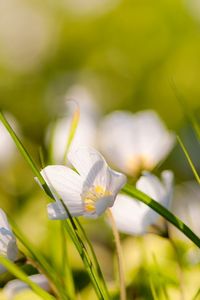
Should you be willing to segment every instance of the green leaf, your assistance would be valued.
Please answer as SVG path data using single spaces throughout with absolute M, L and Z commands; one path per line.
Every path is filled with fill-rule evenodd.
M 53 268 L 42 254 L 37 249 L 33 244 L 29 242 L 29 241 L 20 230 L 17 225 L 13 222 L 13 220 L 9 218 L 9 223 L 11 224 L 13 232 L 17 238 L 25 248 L 27 250 L 29 258 L 30 258 L 32 263 L 35 264 L 36 268 L 40 269 L 51 282 L 54 288 L 56 293 L 62 295 L 62 299 L 70 299 L 70 298 L 67 292 L 62 285 L 62 281 L 58 273 L 56 273 L 54 268 Z
M 199 184 L 200 184 L 200 178 L 192 161 L 187 150 L 184 145 L 179 136 L 177 136 L 177 139 L 186 157 L 189 164 L 196 179 Z
M 196 245 L 200 248 L 200 238 L 186 225 L 177 217 L 163 206 L 161 204 L 154 200 L 144 193 L 138 190 L 132 186 L 128 184 L 121 190 L 125 193 L 130 196 L 139 200 L 144 203 L 150 207 L 160 215 L 163 216 L 163 217 L 177 228 L 184 234 Z
M 64 283 L 65 287 L 68 291 L 68 293 L 71 299 L 75 299 L 76 298 L 75 293 L 74 281 L 70 264 L 69 263 L 68 251 L 67 246 L 67 241 L 65 233 L 65 227 L 63 222 L 61 220 L 60 224 L 60 228 L 62 247 L 61 246 L 62 252 L 62 276 L 64 279 Z
M 51 192 L 43 178 L 36 164 L 28 152 L 25 148 L 20 140 L 4 116 L 2 112 L 0 112 L 0 119 L 8 131 L 16 146 L 21 153 L 24 158 L 25 159 L 32 170 L 34 174 L 38 179 L 40 183 L 48 195 L 52 198 L 53 198 Z
M 66 148 L 64 153 L 64 157 L 63 161 L 65 165 L 67 158 L 67 154 L 69 150 L 71 144 L 73 140 L 79 123 L 80 117 L 80 109 L 78 104 L 77 103 L 77 107 L 73 115 L 70 127 L 69 136 L 68 136 Z M 76 105 L 76 102 L 75 103 Z
M 194 114 L 188 106 L 186 101 L 183 96 L 178 90 L 176 86 L 174 81 L 172 79 L 171 84 L 171 86 L 178 101 L 182 108 L 185 115 L 191 123 L 192 124 L 197 137 L 200 142 L 200 126 Z
M 193 300 L 198 300 L 200 296 L 200 287 L 197 292 L 194 297 L 194 298 L 191 299 Z
M 5 257 L 0 255 L 0 264 L 1 264 L 11 273 L 19 279 L 24 282 L 35 292 L 44 299 L 48 300 L 52 300 L 56 298 L 49 294 L 39 286 L 30 280 L 26 274 L 16 265 Z
M 152 278 L 150 277 L 149 279 L 150 287 L 152 294 L 153 300 L 159 300 L 158 296 L 156 292 L 156 291 Z

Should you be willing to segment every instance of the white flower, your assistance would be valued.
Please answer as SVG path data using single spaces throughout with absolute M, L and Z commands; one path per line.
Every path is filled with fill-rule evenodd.
M 94 100 L 94 96 L 90 90 L 85 86 L 80 84 L 76 84 L 71 86 L 68 90 L 66 95 L 65 96 L 66 101 L 65 102 L 65 111 L 69 111 L 69 114 L 72 114 L 74 110 L 74 105 L 73 101 L 75 101 L 78 105 L 80 109 L 81 115 L 87 116 L 90 119 L 95 121 L 95 120 L 99 118 L 99 112 L 100 114 L 99 108 L 97 104 Z
M 71 117 L 66 117 L 59 120 L 56 124 L 54 130 L 53 128 L 54 133 L 53 142 L 53 157 L 56 162 L 61 163 L 63 162 L 64 156 L 70 133 L 71 123 L 72 119 L 72 115 Z M 94 122 L 93 122 L 89 119 L 87 117 L 81 116 L 74 137 L 70 146 L 70 150 L 72 151 L 79 147 L 80 146 L 94 146 L 95 144 L 95 138 L 96 130 Z
M 138 200 L 131 197 L 123 194 L 119 194 L 112 208 L 111 208 L 118 230 L 125 233 L 135 235 L 139 235 L 143 234 L 147 232 L 149 226 L 156 224 L 158 219 L 159 215 L 149 207 L 143 203 Z M 161 182 L 156 176 L 146 172 L 136 183 L 136 188 L 151 197 L 155 200 L 163 205 L 163 206 L 168 207 L 172 194 L 172 189 L 173 175 L 171 171 L 164 171 L 161 176 L 162 180 Z
M 30 288 L 27 284 L 20 280 L 16 279 L 7 283 L 4 288 L 3 291 L 7 300 L 13 300 L 18 293 L 25 290 L 30 289 Z M 49 290 L 50 292 L 50 287 L 47 279 L 44 275 L 40 274 L 36 274 L 28 277 L 33 282 L 40 286 L 40 287 L 48 292 Z
M 52 145 L 53 154 L 53 158 L 56 163 L 62 163 L 64 158 L 66 148 L 70 134 L 71 126 L 74 115 L 80 111 L 80 116 L 74 137 L 72 141 L 70 146 L 70 150 L 72 151 L 81 146 L 89 146 L 94 147 L 96 144 L 96 137 L 98 113 L 97 107 L 96 107 L 94 102 L 92 102 L 92 98 L 89 93 L 84 87 L 78 85 L 70 88 L 66 97 L 65 107 L 63 109 L 65 116 L 59 119 L 56 123 L 51 125 L 47 131 L 47 136 L 48 144 Z
M 137 175 L 140 170 L 151 170 L 162 160 L 166 157 L 174 144 L 175 139 L 174 134 L 168 132 L 166 128 L 160 119 L 154 111 L 148 110 L 133 114 L 129 112 L 116 111 L 104 118 L 100 127 L 100 134 L 99 138 L 100 142 L 100 147 L 103 153 L 110 162 L 124 172 L 130 175 Z
M 72 216 L 82 216 L 95 218 L 103 213 L 107 208 L 112 206 L 119 191 L 126 182 L 126 177 L 122 174 L 110 169 L 106 162 L 99 152 L 91 148 L 81 147 L 67 155 L 70 162 L 77 171 L 78 173 L 68 167 L 60 165 L 54 165 L 45 167 L 41 172 L 41 174 L 54 195 L 57 199 L 60 197 L 67 207 Z M 68 217 L 62 204 L 58 199 L 57 201 L 48 205 L 48 214 L 50 219 L 63 219 Z
M 172 203 L 172 210 L 174 213 L 176 215 L 187 225 L 199 236 L 200 236 L 200 220 L 199 216 L 200 212 L 200 187 L 198 183 L 194 182 L 190 181 L 192 182 L 184 182 L 186 183 L 180 185 L 175 188 L 175 192 L 174 199 Z M 173 226 L 170 226 L 170 231 L 172 235 L 178 237 L 179 239 L 186 240 L 186 239 L 189 241 L 182 233 Z
M 9 225 L 6 215 L 2 209 L 0 209 L 0 254 L 13 261 L 17 258 L 18 251 L 16 243 L 16 240 Z M 6 271 L 6 270 L 1 264 L 0 267 L 0 274 Z

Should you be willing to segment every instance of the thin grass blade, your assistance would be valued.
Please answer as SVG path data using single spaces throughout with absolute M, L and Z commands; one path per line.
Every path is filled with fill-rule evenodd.
M 36 284 L 30 280 L 26 274 L 16 265 L 5 257 L 4 256 L 0 256 L 0 263 L 11 273 L 16 277 L 27 284 L 31 289 L 39 295 L 42 299 L 49 300 L 53 300 L 56 298 L 54 297 L 41 288 Z
M 147 195 L 128 184 L 121 190 L 125 193 L 130 196 L 139 200 L 144 203 L 150 207 L 160 215 L 163 216 L 163 217 L 177 228 L 193 242 L 199 249 L 200 247 L 200 238 L 185 224 L 177 217 L 159 203 Z
M 73 140 L 76 133 L 77 128 L 79 123 L 80 117 L 80 110 L 79 106 L 76 102 L 74 103 L 78 106 L 77 107 L 73 115 L 72 120 L 70 126 L 69 136 L 68 136 L 66 148 L 64 153 L 64 157 L 63 161 L 65 165 L 67 158 L 67 154 L 69 150 L 71 144 Z
M 177 139 L 184 153 L 189 164 L 196 179 L 199 184 L 200 184 L 200 178 L 194 165 L 187 150 L 179 136 L 177 136 Z

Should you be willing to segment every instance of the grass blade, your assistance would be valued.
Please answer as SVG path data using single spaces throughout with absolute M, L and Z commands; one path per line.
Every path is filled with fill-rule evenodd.
M 78 106 L 77 107 L 73 115 L 72 120 L 70 126 L 69 136 L 68 136 L 66 148 L 64 153 L 64 157 L 63 161 L 65 165 L 67 158 L 67 154 L 69 150 L 71 144 L 73 140 L 79 123 L 80 117 L 80 110 L 79 106 L 76 102 L 74 103 Z
M 158 296 L 157 295 L 156 291 L 152 278 L 149 278 L 149 282 L 152 295 L 153 299 L 154 300 L 159 300 Z
M 199 184 L 200 184 L 200 178 L 192 161 L 187 150 L 184 145 L 179 136 L 177 136 L 177 139 L 184 153 L 189 164 L 196 179 Z
M 191 123 L 192 124 L 197 137 L 200 142 L 200 126 L 194 114 L 195 113 L 192 113 L 185 100 L 182 94 L 181 95 L 177 88 L 174 81 L 172 79 L 171 84 L 171 86 L 177 99 L 179 103 L 182 108 L 185 115 Z
M 27 284 L 31 289 L 41 297 L 46 300 L 54 300 L 55 298 L 44 290 L 39 286 L 30 280 L 26 274 L 16 265 L 5 257 L 4 256 L 0 256 L 0 264 L 1 264 L 11 273 L 16 277 Z
M 89 250 L 93 259 L 94 265 L 100 280 L 101 280 L 102 289 L 103 289 L 105 294 L 106 294 L 107 299 L 109 299 L 109 294 L 106 283 L 105 282 L 104 277 L 102 272 L 93 247 L 85 232 L 85 231 L 82 226 L 78 219 L 76 219 L 76 223 L 77 227 L 81 233 L 83 237 L 87 244 Z
M 49 278 L 49 279 L 56 294 L 60 294 L 62 297 L 62 299 L 70 299 L 69 295 L 68 294 L 65 290 L 62 285 L 62 281 L 58 274 L 56 274 L 54 269 L 48 262 L 42 254 L 37 250 L 33 244 L 28 241 L 28 240 L 20 230 L 16 224 L 9 217 L 9 223 L 11 224 L 13 232 L 17 238 L 25 248 L 28 252 L 28 255 L 30 259 L 31 257 L 31 262 L 43 273 L 44 273 L 47 278 Z
M 62 222 L 66 223 L 65 224 L 65 228 L 67 232 L 70 236 L 76 247 L 78 252 L 81 257 L 85 267 L 88 273 L 98 298 L 99 299 L 103 300 L 110 299 L 110 298 L 106 291 L 102 288 L 101 281 L 96 270 L 85 245 L 79 234 L 77 230 L 73 231 L 70 229 L 71 225 L 69 220 L 66 220 Z
M 61 236 L 62 248 L 62 275 L 64 282 L 65 287 L 68 291 L 68 293 L 71 299 L 75 299 L 76 298 L 75 293 L 74 281 L 71 268 L 69 262 L 67 245 L 67 241 L 65 233 L 65 228 L 63 223 L 61 220 L 60 225 Z
M 88 252 L 87 253 L 87 249 L 78 232 L 77 227 L 66 206 L 60 198 L 66 211 L 69 217 L 69 219 L 65 223 L 65 227 L 67 231 L 75 245 L 82 259 L 86 269 L 87 270 L 99 299 L 109 299 L 108 291 L 101 287 L 101 280 L 97 271 L 96 270 Z M 0 119 L 10 134 L 17 147 L 31 168 L 33 172 L 37 178 L 47 194 L 52 199 L 57 200 L 57 196 L 54 192 L 52 192 L 44 180 L 39 171 L 35 163 L 29 154 L 16 134 L 2 113 L 0 111 Z M 24 243 L 24 241 L 20 234 L 16 237 L 24 244 L 26 244 L 27 249 L 29 249 L 29 252 L 33 255 L 36 260 L 38 259 L 42 266 L 49 269 L 49 264 L 47 267 L 45 260 L 41 257 L 37 256 L 39 255 L 34 252 L 33 254 L 31 247 L 29 247 L 28 242 Z M 18 230 L 14 230 L 15 234 L 19 233 Z
M 191 299 L 193 300 L 198 300 L 200 296 L 200 287 L 197 292 L 194 297 L 194 298 Z
M 161 204 L 154 200 L 144 193 L 138 190 L 132 186 L 127 184 L 122 190 L 124 193 L 130 196 L 139 200 L 144 203 L 150 207 L 160 215 L 163 216 L 163 217 L 177 228 L 185 235 L 196 245 L 200 248 L 200 238 L 185 224 L 177 217 L 172 213 L 164 207 Z

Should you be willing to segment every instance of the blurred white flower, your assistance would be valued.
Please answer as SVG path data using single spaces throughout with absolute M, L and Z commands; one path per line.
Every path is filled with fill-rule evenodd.
M 48 144 L 51 144 L 52 148 L 52 156 L 53 160 L 57 163 L 62 163 L 63 161 L 66 148 L 70 134 L 71 126 L 75 114 L 79 111 L 80 116 L 74 137 L 70 146 L 70 150 L 72 151 L 81 146 L 88 146 L 95 147 L 96 141 L 96 131 L 98 115 L 98 110 L 88 90 L 82 86 L 77 85 L 71 87 L 66 96 L 65 108 L 64 106 L 63 110 L 66 116 L 59 119 L 56 123 L 51 125 L 47 132 L 47 136 Z M 49 133 L 53 131 L 53 134 Z
M 6 215 L 2 209 L 0 209 L 0 255 L 4 256 L 10 260 L 14 261 L 17 257 L 18 252 L 18 248 L 17 248 L 15 236 L 13 234 L 8 222 Z M 6 271 L 6 270 L 1 264 L 0 267 L 0 274 Z
M 109 11 L 115 8 L 121 1 L 122 0 L 63 0 L 63 2 L 65 6 L 70 12 L 71 13 L 78 16 L 91 15 L 97 15 L 108 12 Z
M 58 121 L 53 129 L 53 139 L 52 143 L 53 159 L 56 163 L 62 163 L 63 161 L 70 133 L 73 116 L 69 117 L 63 118 Z M 80 146 L 95 146 L 95 139 L 96 129 L 94 123 L 86 117 L 84 116 L 80 116 L 80 119 L 77 126 L 76 131 L 70 146 L 70 150 L 72 151 L 79 147 Z
M 184 1 L 186 6 L 187 6 L 188 10 L 196 19 L 200 20 L 200 4 L 199 0 L 186 0 Z
M 41 172 L 41 174 L 57 200 L 57 201 L 48 205 L 48 214 L 50 219 L 66 219 L 68 216 L 59 198 L 61 198 L 67 207 L 72 216 L 82 216 L 95 218 L 102 214 L 107 208 L 112 206 L 119 191 L 126 182 L 126 178 L 123 174 L 116 172 L 109 167 L 101 154 L 94 149 L 85 147 L 80 147 L 80 148 L 68 154 L 68 158 L 73 167 L 77 170 L 78 173 L 68 167 L 60 165 L 54 165 L 45 167 Z
M 20 280 L 16 279 L 15 280 L 9 281 L 5 286 L 3 290 L 4 293 L 7 300 L 13 300 L 18 293 L 25 290 L 30 289 L 30 288 L 27 284 Z M 28 277 L 33 282 L 40 286 L 40 287 L 48 292 L 50 291 L 50 286 L 47 279 L 44 275 L 40 274 L 36 274 Z
M 3 65 L 12 70 L 19 72 L 29 71 L 36 68 L 41 65 L 41 63 L 50 53 L 51 55 L 56 44 L 56 32 L 57 24 L 53 22 L 53 18 L 47 12 L 47 7 L 45 11 L 39 3 L 31 3 L 30 1 L 14 0 L 0 0 L 0 37 L 1 51 L 0 60 Z
M 117 111 L 105 117 L 100 127 L 99 137 L 100 147 L 103 153 L 110 162 L 124 172 L 135 177 L 141 170 L 152 170 L 159 162 L 165 158 L 174 145 L 175 139 L 174 134 L 168 131 L 158 116 L 154 111 L 148 110 L 133 114 L 129 112 Z
M 66 102 L 65 100 L 66 110 L 69 111 L 69 114 L 72 114 L 74 110 L 74 106 L 73 102 L 74 101 L 78 104 L 80 109 L 81 115 L 87 116 L 90 120 L 96 121 L 99 117 L 99 108 L 97 104 L 94 100 L 94 96 L 90 90 L 85 86 L 80 84 L 76 84 L 71 86 L 68 90 L 66 95 L 65 96 Z M 69 101 L 70 100 L 71 100 L 73 101 Z
M 135 235 L 139 235 L 143 234 L 147 232 L 150 225 L 156 225 L 159 219 L 159 216 L 156 212 L 146 205 L 138 200 L 131 197 L 123 194 L 119 194 L 116 199 L 115 203 L 111 209 L 113 216 L 116 222 L 116 225 L 119 231 L 129 234 Z M 163 171 L 161 175 L 161 181 L 155 176 L 147 172 L 144 173 L 136 183 L 136 188 L 149 196 L 164 206 L 169 208 L 170 201 L 172 196 L 173 182 L 173 173 L 170 171 Z
M 175 215 L 176 215 L 187 225 L 199 236 L 200 236 L 200 220 L 199 216 L 200 210 L 200 187 L 198 183 L 194 182 L 188 182 L 178 186 L 175 188 L 174 199 L 172 203 L 172 210 Z M 182 233 L 173 226 L 170 226 L 170 233 L 174 236 L 178 237 L 180 239 L 187 240 L 189 241 Z
M 0 123 L 0 168 L 8 166 L 12 161 L 16 152 L 16 147 L 10 135 L 7 130 L 1 122 Z M 11 125 L 15 130 L 15 131 L 19 131 L 18 125 L 17 124 L 13 117 L 10 114 L 6 113 L 5 114 L 6 118 Z

